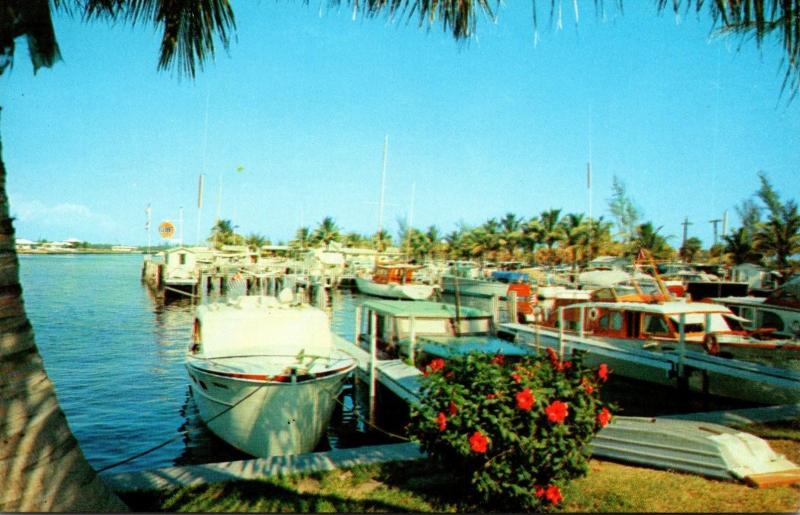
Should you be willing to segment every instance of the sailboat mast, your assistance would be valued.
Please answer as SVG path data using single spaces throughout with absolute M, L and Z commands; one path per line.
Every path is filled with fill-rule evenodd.
M 379 241 L 378 244 L 380 248 L 383 239 L 382 235 L 383 217 L 384 202 L 385 184 L 386 169 L 387 167 L 388 141 L 388 135 L 385 135 L 383 158 L 383 163 L 381 181 L 381 185 L 379 201 L 379 211 L 378 234 Z

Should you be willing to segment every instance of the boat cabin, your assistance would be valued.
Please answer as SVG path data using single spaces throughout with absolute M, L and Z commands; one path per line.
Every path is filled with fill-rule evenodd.
M 489 312 L 475 308 L 429 301 L 367 300 L 356 309 L 356 336 L 362 348 L 369 349 L 373 333 L 376 337 L 379 359 L 394 359 L 409 354 L 408 342 L 423 337 L 452 337 L 486 335 L 492 330 L 492 316 Z
M 373 272 L 372 279 L 375 283 L 384 284 L 395 283 L 400 284 L 404 284 L 413 282 L 413 277 L 414 271 L 422 267 L 414 265 L 402 264 L 395 264 L 393 265 L 377 265 Z
M 306 305 L 280 301 L 272 296 L 242 296 L 224 303 L 214 303 L 198 306 L 195 317 L 189 354 L 208 359 L 248 355 L 295 356 L 299 355 L 329 357 L 333 349 L 327 314 L 322 310 Z
M 685 315 L 684 332 L 687 341 L 702 341 L 707 333 L 747 334 L 741 325 L 742 319 L 723 306 L 706 303 L 692 303 L 672 302 L 656 304 L 629 302 L 624 303 L 610 302 L 576 303 L 565 308 L 559 320 L 559 314 L 555 312 L 552 327 L 559 327 L 560 320 L 564 320 L 564 330 L 578 332 L 583 319 L 583 332 L 588 335 L 621 339 L 636 339 L 677 341 L 679 337 L 681 314 Z

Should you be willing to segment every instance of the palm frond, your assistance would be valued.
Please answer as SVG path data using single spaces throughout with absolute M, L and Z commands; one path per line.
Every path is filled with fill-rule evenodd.
M 51 16 L 50 6 L 48 0 L 4 0 L 0 6 L 0 75 L 12 64 L 15 48 L 15 41 L 17 37 L 25 36 L 34 73 L 42 67 L 49 67 L 62 58 L 57 44 Z
M 228 50 L 232 32 L 236 29 L 233 11 L 228 0 L 85 0 L 84 17 L 88 20 L 96 18 L 104 18 L 127 21 L 133 24 L 142 23 L 153 23 L 163 29 L 158 67 L 163 70 L 176 65 L 179 73 L 194 77 L 198 67 L 202 69 L 204 61 L 215 57 L 215 40 L 218 39 L 224 49 Z

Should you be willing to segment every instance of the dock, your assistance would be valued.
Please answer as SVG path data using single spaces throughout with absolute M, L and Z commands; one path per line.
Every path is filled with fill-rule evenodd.
M 256 480 L 275 476 L 318 472 L 349 468 L 356 466 L 394 461 L 407 461 L 425 458 L 416 443 L 401 443 L 309 453 L 217 463 L 160 468 L 160 469 L 118 473 L 101 473 L 102 478 L 111 489 L 118 492 L 153 490 L 192 486 L 237 480 Z
M 772 450 L 766 441 L 753 435 L 716 423 L 731 420 L 782 420 L 795 418 L 800 411 L 800 403 L 787 406 L 753 409 L 743 413 L 689 414 L 679 417 L 639 417 L 615 416 L 609 424 L 598 432 L 590 443 L 593 457 L 618 461 L 654 468 L 682 471 L 725 480 L 736 480 L 761 487 L 800 483 L 800 467 Z M 370 391 L 370 418 L 375 419 L 375 389 L 380 384 L 406 402 L 413 405 L 420 402 L 421 371 L 399 359 L 381 360 L 355 343 L 336 336 L 335 343 L 338 348 L 356 357 L 358 375 L 368 383 Z

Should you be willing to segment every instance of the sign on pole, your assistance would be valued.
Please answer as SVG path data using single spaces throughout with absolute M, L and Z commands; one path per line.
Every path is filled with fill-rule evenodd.
M 175 227 L 173 223 L 169 221 L 163 221 L 159 226 L 159 233 L 163 239 L 171 239 L 175 234 Z

